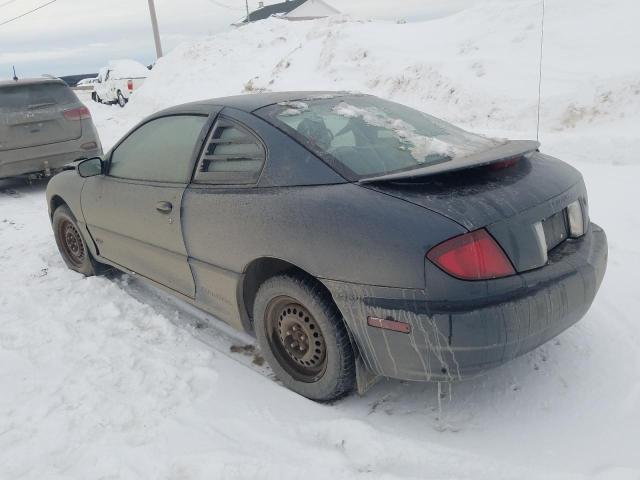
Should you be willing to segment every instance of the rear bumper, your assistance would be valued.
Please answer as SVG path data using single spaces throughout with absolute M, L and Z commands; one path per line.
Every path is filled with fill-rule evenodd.
M 540 269 L 502 279 L 477 282 L 468 282 L 454 279 L 427 262 L 426 271 L 426 290 L 410 290 L 368 286 L 325 280 L 350 329 L 351 333 L 366 366 L 377 375 L 407 380 L 452 380 L 475 374 L 504 363 L 545 343 L 581 319 L 590 307 L 604 276 L 607 260 L 607 240 L 603 229 L 592 224 L 587 234 L 579 240 L 568 240 L 550 253 L 548 264 Z M 408 334 L 367 326 L 367 316 L 392 319 L 412 325 Z
M 102 155 L 102 150 L 98 139 L 91 128 L 89 133 L 75 140 L 46 145 L 18 149 L 0 152 L 0 178 L 6 178 L 60 169 L 66 164 L 83 157 L 88 158 Z M 96 142 L 98 148 L 84 151 L 80 146 L 90 142 Z

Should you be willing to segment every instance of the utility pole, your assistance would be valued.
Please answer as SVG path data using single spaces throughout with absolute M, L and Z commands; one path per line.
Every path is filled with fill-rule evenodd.
M 163 55 L 158 26 L 157 18 L 155 9 L 154 0 L 148 0 L 149 7 L 154 37 L 156 53 L 159 60 Z
M 250 23 L 250 15 L 249 11 L 248 0 L 245 0 L 246 10 L 246 15 L 247 23 Z

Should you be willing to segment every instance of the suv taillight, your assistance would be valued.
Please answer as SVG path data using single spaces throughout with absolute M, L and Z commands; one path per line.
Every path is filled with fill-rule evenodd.
M 448 274 L 463 280 L 481 280 L 505 277 L 516 273 L 510 261 L 502 249 L 488 232 L 483 228 L 448 240 L 432 248 L 427 255 L 428 259 Z
M 86 106 L 83 106 L 78 108 L 67 110 L 63 112 L 64 117 L 68 120 L 77 121 L 84 119 L 90 119 L 91 117 L 90 112 Z
M 127 85 L 128 90 L 131 91 L 133 90 L 133 82 L 132 80 L 128 80 Z

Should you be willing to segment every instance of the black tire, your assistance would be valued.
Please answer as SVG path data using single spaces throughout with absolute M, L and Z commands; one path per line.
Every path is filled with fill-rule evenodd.
M 127 102 L 127 100 L 123 95 L 121 91 L 119 90 L 117 93 L 117 101 L 118 105 L 123 109 Z
M 66 265 L 71 269 L 87 276 L 92 276 L 101 273 L 105 270 L 104 266 L 93 259 L 92 255 L 81 233 L 76 220 L 69 208 L 65 205 L 61 205 L 55 210 L 52 220 L 52 225 L 57 245 L 61 255 Z
M 318 401 L 329 401 L 337 399 L 351 392 L 355 385 L 355 355 L 341 315 L 329 296 L 316 281 L 301 275 L 286 274 L 270 278 L 261 285 L 257 293 L 254 305 L 254 325 L 257 339 L 263 355 L 277 376 L 286 387 L 310 399 Z

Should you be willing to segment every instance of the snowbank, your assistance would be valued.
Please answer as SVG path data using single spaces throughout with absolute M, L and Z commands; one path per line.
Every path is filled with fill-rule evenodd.
M 453 15 L 426 22 L 401 24 L 370 22 L 343 17 L 307 22 L 291 22 L 274 18 L 215 36 L 200 42 L 181 45 L 159 61 L 145 84 L 136 94 L 128 107 L 131 122 L 162 108 L 186 101 L 267 90 L 358 90 L 405 103 L 468 128 L 488 132 L 505 130 L 520 132 L 528 138 L 535 137 L 541 9 L 539 0 L 503 0 L 484 2 Z M 590 151 L 604 154 L 614 145 L 620 153 L 605 160 L 617 163 L 636 163 L 640 137 L 626 126 L 640 123 L 640 65 L 635 59 L 640 48 L 637 20 L 640 16 L 640 6 L 635 0 L 620 0 L 616 2 L 567 0 L 547 3 L 541 115 L 543 141 L 562 135 L 572 146 L 578 141 L 572 137 L 577 128 L 593 131 Z
M 362 398 L 354 396 L 331 406 L 319 406 L 286 390 L 271 378 L 268 368 L 253 365 L 252 340 L 126 276 L 86 279 L 66 269 L 56 250 L 44 203 L 44 186 L 0 183 L 0 478 L 236 479 L 335 478 L 596 479 L 637 480 L 640 476 L 637 437 L 640 430 L 640 296 L 640 217 L 637 205 L 638 151 L 640 52 L 639 5 L 634 0 L 548 2 L 542 121 L 543 151 L 565 157 L 582 171 L 589 189 L 591 217 L 606 229 L 610 244 L 609 268 L 599 295 L 585 318 L 554 341 L 484 376 L 455 385 L 439 412 L 436 385 L 383 382 Z M 125 109 L 88 102 L 105 146 L 111 145 L 127 128 L 154 110 L 189 100 L 270 89 L 344 89 L 365 91 L 410 104 L 482 133 L 523 138 L 535 136 L 539 3 L 535 0 L 486 2 L 454 15 L 429 22 L 399 25 L 338 18 L 311 22 L 265 21 L 179 48 L 162 59 Z M 230 352 L 232 345 L 247 345 L 247 355 Z

